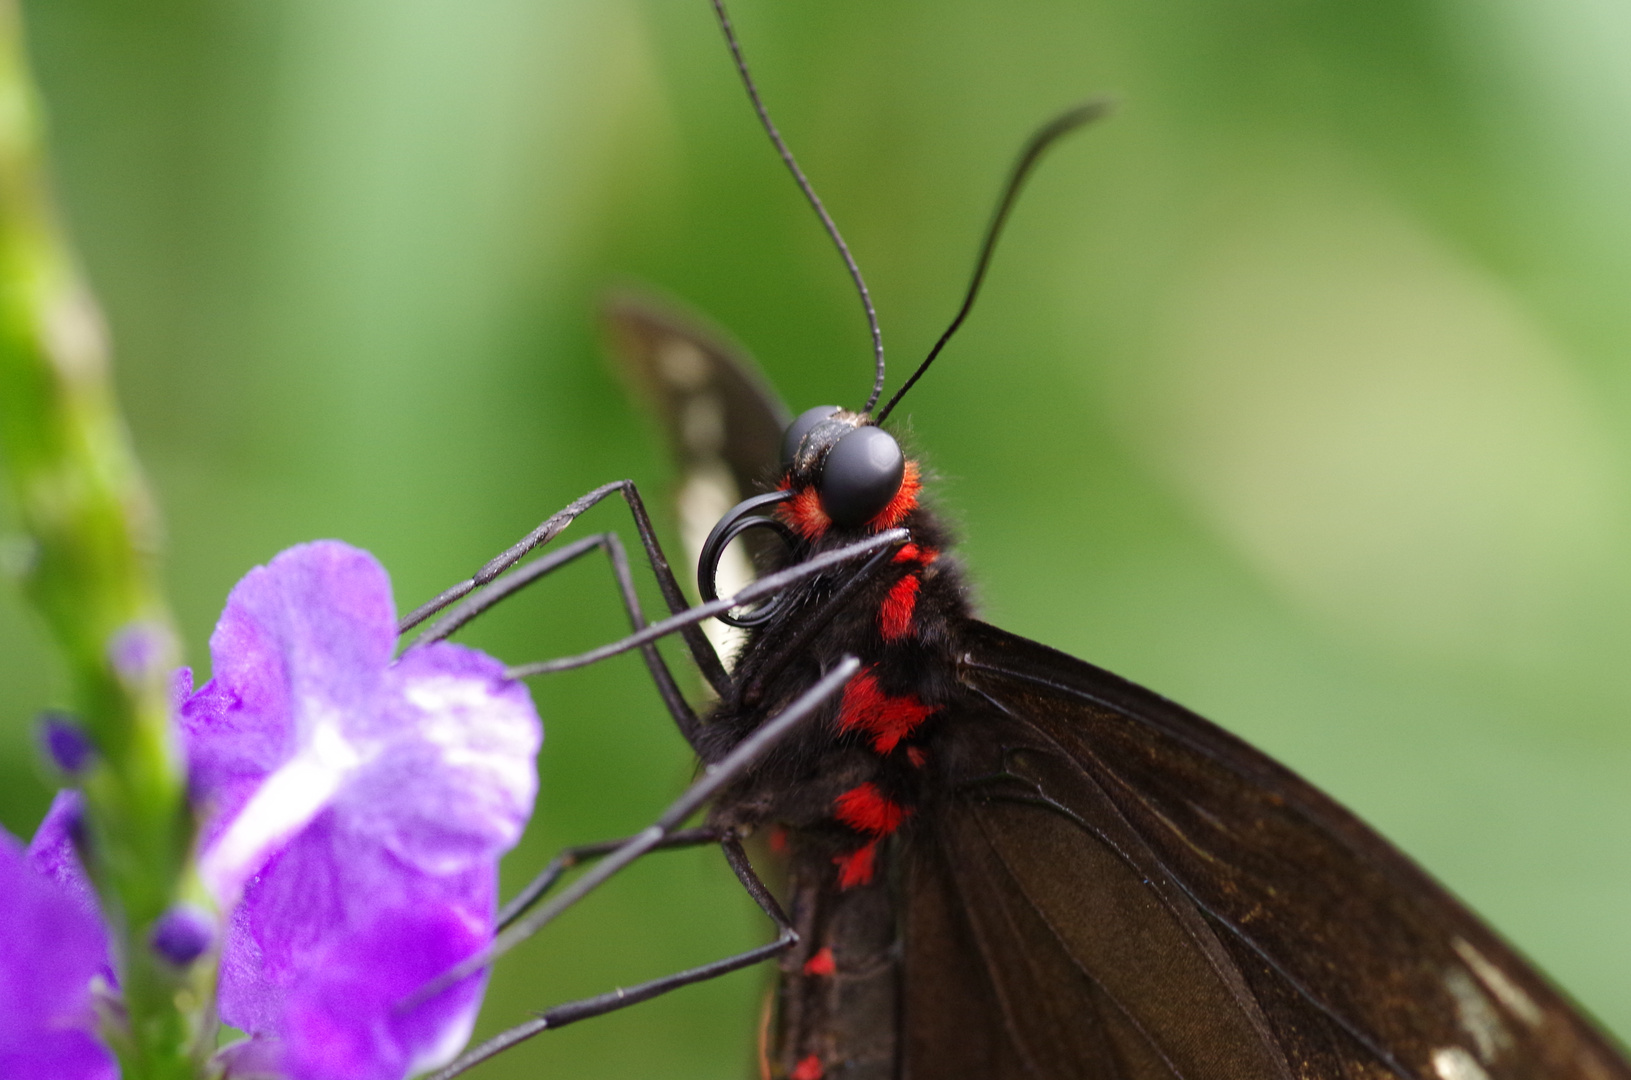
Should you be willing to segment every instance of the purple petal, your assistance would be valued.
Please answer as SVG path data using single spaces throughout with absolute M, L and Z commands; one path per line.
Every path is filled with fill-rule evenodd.
M 170 691 L 170 699 L 172 711 L 178 714 L 188 698 L 192 695 L 194 688 L 193 673 L 191 667 L 179 667 L 172 673 Z
M 389 662 L 396 638 L 389 579 L 370 554 L 331 540 L 293 547 L 245 576 L 232 591 L 211 640 L 213 677 L 183 708 L 182 721 L 196 793 L 215 800 L 219 812 L 230 817 L 258 782 L 295 752 L 302 734 L 324 708 L 349 712 L 368 699 Z
M 310 1061 L 336 1061 L 358 1055 L 382 1062 L 380 1075 L 403 1076 L 404 1063 L 434 1048 L 461 1046 L 480 1000 L 481 980 L 473 980 L 429 1004 L 408 1029 L 392 1010 L 396 1001 L 490 940 L 496 893 L 496 866 L 491 862 L 455 875 L 415 873 L 368 837 L 346 830 L 338 813 L 328 810 L 248 883 L 228 929 L 219 982 L 219 1011 L 223 1021 L 252 1033 L 283 1035 L 290 1048 L 333 1025 L 334 1050 L 301 1049 Z M 374 1076 L 370 1069 L 348 1067 L 331 1075 Z M 318 1012 L 341 1001 L 351 1002 L 325 1021 Z M 382 922 L 382 912 L 396 912 L 392 922 Z
M 91 1034 L 82 1030 L 39 1030 L 30 1035 L 27 1045 L 8 1048 L 0 1043 L 0 1076 L 22 1080 L 118 1080 L 119 1070 L 110 1052 Z
M 530 696 L 496 660 L 461 646 L 433 644 L 390 663 L 396 636 L 388 579 L 368 554 L 331 542 L 294 549 L 247 576 L 235 589 L 211 643 L 216 674 L 180 710 L 195 789 L 211 806 L 199 867 L 228 915 L 222 946 L 218 1002 L 221 1019 L 253 1036 L 224 1055 L 233 1075 L 263 1072 L 286 1056 L 291 1076 L 401 1077 L 408 1070 L 451 1059 L 469 1035 L 485 979 L 478 975 L 409 1013 L 396 1007 L 413 990 L 492 939 L 498 858 L 520 835 L 536 794 L 535 756 L 543 735 Z
M 54 883 L 91 921 L 100 937 L 99 955 L 102 959 L 97 972 L 110 987 L 118 987 L 118 977 L 112 966 L 98 897 L 80 858 L 78 849 L 83 826 L 84 807 L 82 793 L 72 789 L 58 790 L 46 815 L 42 820 L 27 850 L 28 861 L 37 872 Z
M 504 677 L 504 665 L 489 656 L 461 646 L 442 643 L 409 650 L 387 675 L 381 712 L 385 722 L 380 753 L 341 791 L 336 805 L 356 832 L 370 834 L 406 862 L 431 873 L 454 872 L 478 860 L 493 860 L 516 843 L 530 814 L 537 787 L 535 763 L 542 733 L 527 687 Z
M 454 909 L 431 907 L 381 912 L 370 925 L 333 943 L 323 956 L 316 977 L 305 981 L 290 1001 L 284 1030 L 285 1064 L 290 1080 L 329 1080 L 335 1076 L 365 1080 L 399 1080 L 404 1075 L 448 1063 L 467 1042 L 478 1012 L 485 974 L 473 975 L 420 1006 L 399 1011 L 398 1006 L 412 993 L 474 951 L 487 937 Z
M 388 576 L 370 554 L 337 542 L 326 541 L 294 547 L 246 575 L 232 591 L 210 644 L 215 676 L 183 706 L 181 718 L 195 796 L 214 810 L 205 838 L 207 853 L 201 870 L 221 901 L 229 902 L 240 877 L 320 810 L 339 780 L 334 770 L 351 763 L 353 734 L 373 727 L 379 689 L 397 636 Z M 262 790 L 267 778 L 292 763 L 300 767 L 277 790 Z M 226 842 L 221 835 L 232 827 L 237 833 Z
M 106 963 L 106 937 L 99 922 L 82 904 L 34 866 L 19 842 L 0 830 L 0 1076 L 51 1077 L 55 1080 L 113 1080 L 117 1073 L 110 1054 L 90 1035 L 94 1022 L 91 982 Z
M 100 925 L 99 903 L 91 882 L 79 858 L 75 840 L 82 828 L 83 798 L 77 790 L 65 789 L 58 792 L 29 845 L 27 856 L 30 863 L 37 871 L 55 883 Z
M 252 1037 L 231 1044 L 219 1050 L 212 1061 L 222 1068 L 225 1080 L 286 1080 L 283 1070 L 281 1042 L 275 1038 L 263 1037 Z

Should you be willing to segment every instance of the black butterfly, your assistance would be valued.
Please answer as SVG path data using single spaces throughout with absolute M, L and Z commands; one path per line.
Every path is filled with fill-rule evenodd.
M 768 1075 L 847 1078 L 1390 1077 L 1454 1080 L 1631 1077 L 1624 1056 L 1523 960 L 1405 856 L 1318 790 L 1232 735 L 1166 699 L 1094 666 L 973 619 L 942 527 L 920 500 L 916 464 L 895 456 L 903 483 L 876 514 L 865 502 L 850 523 L 819 508 L 832 502 L 833 449 L 858 435 L 881 444 L 862 415 L 840 412 L 787 437 L 801 443 L 780 515 L 810 553 L 836 549 L 871 529 L 904 526 L 911 537 L 878 568 L 821 576 L 782 597 L 747 637 L 720 705 L 700 731 L 706 758 L 732 746 L 849 652 L 867 664 L 826 722 L 768 759 L 714 805 L 718 826 L 784 825 L 797 946 L 784 956 Z M 690 483 L 715 483 L 723 468 L 746 491 L 762 482 L 765 438 L 783 412 L 739 354 L 649 301 L 623 300 L 609 311 L 615 340 L 658 400 Z M 712 449 L 686 440 L 686 416 L 717 409 L 726 438 Z M 706 379 L 665 380 L 675 355 L 705 360 Z
M 1203 718 L 1090 664 L 988 625 L 972 615 L 947 532 L 923 499 L 924 471 L 880 424 L 966 316 L 1015 193 L 1046 146 L 1103 111 L 1095 104 L 1069 111 L 1032 138 L 1003 196 L 962 309 L 923 365 L 875 416 L 883 375 L 859 412 L 821 406 L 792 418 L 737 348 L 693 318 L 643 299 L 621 299 L 607 313 L 614 350 L 650 399 L 681 460 L 681 512 L 696 543 L 703 606 L 687 609 L 631 484 L 609 485 L 565 509 L 475 577 L 408 618 L 408 625 L 483 586 L 428 633 L 440 637 L 495 600 L 578 555 L 603 547 L 617 568 L 636 635 L 581 657 L 515 669 L 536 675 L 638 647 L 709 775 L 640 838 L 570 851 L 507 909 L 507 941 L 540 925 L 638 855 L 662 845 L 719 841 L 747 888 L 784 931 L 774 944 L 687 973 L 557 1008 L 483 1046 L 439 1075 L 450 1076 L 523 1037 L 778 955 L 781 973 L 763 1061 L 766 1076 L 794 1080 L 1397 1078 L 1404 1080 L 1631 1080 L 1631 1063 L 1556 990 L 1412 862 L 1317 789 Z M 647 628 L 616 538 L 594 536 L 499 577 L 596 501 L 619 491 L 630 502 L 674 617 Z M 719 700 L 700 718 L 689 708 L 652 643 L 680 631 Z M 752 871 L 739 838 L 767 828 L 786 860 L 788 915 Z M 713 0 L 756 109 L 867 296 L 854 262 L 763 110 L 718 0 Z M 756 581 L 718 601 L 718 576 L 731 540 L 746 534 Z M 707 614 L 743 631 L 729 669 L 697 626 Z M 540 910 L 523 916 L 569 864 L 611 856 Z M 710 807 L 703 828 L 678 828 L 702 805 Z

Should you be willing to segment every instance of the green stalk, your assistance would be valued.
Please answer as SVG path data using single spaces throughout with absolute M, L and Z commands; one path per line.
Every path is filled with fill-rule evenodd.
M 31 550 L 22 585 L 47 623 L 65 659 L 77 711 L 98 754 L 81 779 L 87 806 L 86 857 L 114 940 L 125 1013 L 110 1010 L 103 1033 L 120 1058 L 124 1080 L 171 1080 L 202 1075 L 195 1045 L 209 989 L 209 962 L 180 972 L 155 956 L 147 942 L 154 923 L 177 900 L 199 898 L 189 859 L 193 825 L 185 798 L 183 770 L 170 733 L 168 683 L 178 648 L 156 574 L 157 521 L 114 399 L 100 317 L 79 275 L 55 216 L 45 178 L 39 114 L 25 59 L 17 0 L 0 0 L 0 451 Z

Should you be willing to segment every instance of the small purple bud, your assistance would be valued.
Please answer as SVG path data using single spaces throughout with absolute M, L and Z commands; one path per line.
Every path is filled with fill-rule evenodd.
M 109 659 L 118 675 L 128 684 L 141 684 L 152 678 L 159 666 L 167 667 L 172 651 L 172 640 L 169 632 L 162 624 L 147 622 L 134 622 L 118 630 L 112 637 L 108 646 Z
M 73 716 L 62 712 L 49 710 L 41 714 L 38 722 L 41 740 L 47 753 L 56 766 L 65 774 L 76 775 L 89 763 L 95 751 L 90 741 Z
M 214 939 L 214 920 L 208 912 L 195 905 L 180 903 L 171 907 L 156 921 L 150 936 L 150 943 L 154 951 L 165 960 L 178 967 L 187 967 L 209 949 Z

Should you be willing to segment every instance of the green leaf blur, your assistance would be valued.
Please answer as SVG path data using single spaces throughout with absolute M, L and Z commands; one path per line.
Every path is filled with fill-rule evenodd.
M 1030 186 L 971 323 L 902 410 L 957 520 L 988 617 L 1172 695 L 1264 747 L 1346 801 L 1464 897 L 1622 1037 L 1631 1037 L 1631 207 L 1631 12 L 1589 3 L 1043 0 L 738 0 L 734 14 L 772 110 L 856 250 L 877 299 L 898 382 L 952 314 L 998 181 L 1027 131 L 1062 105 L 1107 91 L 1119 113 L 1059 149 Z M 864 323 L 839 263 L 754 122 L 703 0 L 159 0 L 39 0 L 27 6 L 67 216 L 114 331 L 121 395 L 170 529 L 168 577 L 195 666 L 231 583 L 290 543 L 326 535 L 371 548 L 392 571 L 403 608 L 457 579 L 584 489 L 628 475 L 661 492 L 661 450 L 598 353 L 593 307 L 605 286 L 630 279 L 664 287 L 715 317 L 751 347 L 793 406 L 862 400 L 870 374 Z M 521 1020 L 530 1009 L 659 974 L 762 941 L 767 930 L 714 854 L 656 855 L 500 967 L 482 1030 Z M 539 819 L 505 871 L 512 890 L 559 845 L 635 831 L 688 780 L 691 765 L 635 658 L 535 684 L 547 728 Z M 747 973 L 536 1040 L 477 1076 L 748 1076 L 764 973 Z M 0 822 L 31 831 L 51 788 L 31 749 L 31 716 L 64 693 L 41 631 L 9 590 L 0 611 Z M 517 662 L 591 646 L 622 630 L 608 572 L 585 564 L 475 627 L 467 639 Z M 609 507 L 581 527 L 623 527 Z

